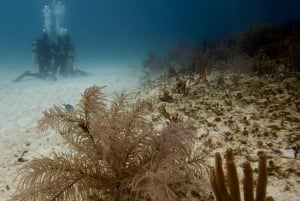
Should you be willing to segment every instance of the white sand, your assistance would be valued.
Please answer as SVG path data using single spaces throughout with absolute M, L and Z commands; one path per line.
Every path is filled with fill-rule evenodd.
M 36 130 L 37 122 L 41 117 L 44 110 L 55 105 L 60 105 L 64 103 L 71 104 L 75 106 L 81 98 L 80 94 L 88 87 L 93 85 L 102 86 L 107 86 L 103 91 L 108 97 L 112 97 L 117 92 L 127 91 L 134 88 L 138 85 L 138 77 L 137 69 L 122 68 L 100 66 L 96 66 L 92 68 L 84 68 L 84 70 L 90 73 L 90 76 L 78 78 L 58 78 L 57 82 L 40 80 L 33 78 L 24 78 L 24 80 L 13 84 L 11 81 L 22 73 L 22 70 L 8 70 L 0 75 L 0 162 L 0 201 L 5 201 L 14 190 L 16 186 L 17 182 L 12 182 L 17 174 L 18 170 L 24 163 L 17 160 L 21 157 L 25 160 L 29 160 L 34 157 L 39 157 L 42 155 L 48 155 L 57 145 L 61 144 L 61 137 L 51 131 L 44 133 L 38 133 Z
M 18 83 L 10 82 L 24 71 L 16 71 L 8 70 L 7 72 L 0 74 L 0 172 L 0 201 L 6 201 L 16 187 L 17 182 L 12 182 L 16 176 L 20 167 L 26 163 L 17 161 L 20 157 L 26 161 L 48 155 L 54 150 L 59 151 L 63 143 L 61 136 L 52 131 L 47 131 L 44 133 L 38 133 L 36 129 L 37 123 L 41 117 L 44 110 L 55 105 L 59 105 L 66 103 L 76 105 L 81 98 L 80 94 L 88 87 L 94 85 L 103 86 L 107 86 L 104 91 L 108 98 L 112 98 L 115 92 L 130 91 L 138 86 L 139 82 L 139 70 L 132 68 L 105 68 L 100 66 L 84 70 L 90 72 L 91 76 L 80 78 L 59 78 L 57 82 L 39 80 L 32 78 L 27 78 Z M 277 201 L 294 201 L 299 200 L 299 181 L 298 177 L 289 177 L 289 179 L 273 177 L 269 178 L 268 195 L 272 195 Z M 274 159 L 276 164 L 290 167 L 299 166 L 298 162 L 292 159 L 292 151 L 290 154 L 285 150 L 284 152 L 288 159 L 281 159 L 281 162 Z M 223 140 L 222 136 L 216 133 L 224 133 L 224 130 L 210 130 L 211 135 L 220 136 L 215 140 Z M 251 113 L 253 109 L 250 104 L 248 113 L 245 107 L 243 110 L 245 115 Z M 220 150 L 223 154 L 226 147 L 232 144 L 223 146 Z M 257 150 L 252 150 L 254 154 Z M 205 114 L 204 119 L 208 114 Z

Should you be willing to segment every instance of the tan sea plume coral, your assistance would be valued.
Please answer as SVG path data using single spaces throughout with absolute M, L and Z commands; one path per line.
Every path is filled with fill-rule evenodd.
M 107 107 L 105 97 L 101 91 L 101 87 L 94 86 L 87 89 L 83 94 L 77 109 L 71 112 L 67 112 L 62 108 L 56 106 L 45 111 L 39 123 L 40 130 L 55 129 L 63 137 L 69 149 L 61 154 L 53 153 L 51 157 L 46 157 L 32 160 L 23 167 L 18 178 L 20 185 L 10 201 L 45 201 L 58 200 L 62 201 L 89 200 L 179 200 L 186 196 L 188 189 L 195 184 L 204 166 L 202 153 L 194 150 L 195 130 L 189 123 L 172 123 L 158 131 L 153 129 L 151 124 L 142 117 L 148 105 L 142 101 L 129 102 L 125 95 L 120 95 Z

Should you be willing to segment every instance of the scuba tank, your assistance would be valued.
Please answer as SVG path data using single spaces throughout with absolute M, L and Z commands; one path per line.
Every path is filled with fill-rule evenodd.
M 73 68 L 74 55 L 74 51 L 71 49 L 67 51 L 67 55 L 65 55 L 66 57 L 65 70 L 66 76 L 72 76 L 73 74 L 74 69 Z
M 32 43 L 32 61 L 35 63 L 33 64 L 38 64 L 38 41 L 36 40 L 35 39 Z

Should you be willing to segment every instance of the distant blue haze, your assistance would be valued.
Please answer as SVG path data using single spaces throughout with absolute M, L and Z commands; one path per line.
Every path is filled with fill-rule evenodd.
M 179 41 L 199 42 L 204 38 L 216 38 L 230 35 L 239 32 L 249 25 L 262 22 L 282 23 L 300 19 L 300 0 L 294 0 L 61 0 L 66 8 L 65 26 L 71 35 L 76 48 L 76 59 L 77 65 L 84 65 L 100 63 L 116 63 L 124 65 L 129 65 L 137 63 L 145 57 L 149 49 L 159 52 L 164 52 L 173 44 Z M 51 0 L 0 0 L 0 68 L 5 68 L 7 64 L 17 64 L 21 67 L 31 65 L 31 41 L 40 34 L 42 30 L 43 20 L 41 11 L 44 5 L 51 4 Z

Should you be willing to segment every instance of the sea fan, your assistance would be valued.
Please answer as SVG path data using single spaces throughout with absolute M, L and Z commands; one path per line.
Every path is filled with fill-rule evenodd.
M 204 166 L 203 160 L 204 154 L 194 149 L 195 129 L 189 123 L 171 123 L 159 131 L 153 129 L 151 123 L 142 118 L 148 106 L 144 101 L 129 102 L 125 95 L 118 95 L 108 108 L 100 87 L 94 86 L 87 89 L 83 94 L 77 109 L 71 112 L 66 111 L 62 108 L 56 106 L 44 112 L 44 116 L 39 123 L 40 130 L 54 129 L 64 138 L 69 146 L 69 150 L 62 154 L 53 153 L 51 157 L 32 160 L 24 166 L 18 178 L 20 182 L 17 190 L 10 201 L 44 201 L 113 200 L 179 200 L 186 196 L 189 187 L 197 182 Z

